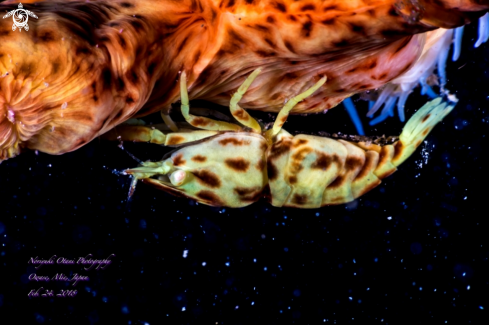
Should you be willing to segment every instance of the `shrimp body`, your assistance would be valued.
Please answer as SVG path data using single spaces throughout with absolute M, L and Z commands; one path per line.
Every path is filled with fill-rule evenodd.
M 23 1 L 24 7 L 40 17 L 29 22 L 30 30 L 22 33 L 12 31 L 12 20 L 0 19 L 0 161 L 13 157 L 26 148 L 58 155 L 74 150 L 131 118 L 161 111 L 168 114 L 171 104 L 179 100 L 178 80 L 181 70 L 188 74 L 189 98 L 224 104 L 251 71 L 260 66 L 262 72 L 241 102 L 244 108 L 278 112 L 289 94 L 302 92 L 309 88 L 323 75 L 328 75 L 328 85 L 295 106 L 292 113 L 313 113 L 330 109 L 352 94 L 381 86 L 405 72 L 415 63 L 425 47 L 425 32 L 441 27 L 453 28 L 477 19 L 489 9 L 489 0 L 402 1 L 398 0 L 315 0 L 305 1 L 277 0 L 182 0 L 52 1 Z M 16 0 L 0 3 L 0 11 L 10 11 L 17 8 Z
M 199 125 L 207 131 L 171 132 L 167 134 L 142 126 L 126 126 L 112 131 L 112 136 L 128 140 L 151 141 L 159 144 L 183 146 L 170 154 L 168 158 L 159 162 L 146 162 L 140 167 L 125 171 L 135 177 L 130 196 L 138 179 L 168 192 L 188 197 L 202 203 L 215 206 L 242 207 L 250 204 L 263 197 L 267 197 L 272 205 L 279 207 L 314 208 L 350 202 L 380 184 L 382 179 L 392 174 L 402 162 L 410 156 L 437 123 L 453 109 L 439 98 L 426 104 L 408 121 L 396 143 L 382 146 L 360 142 L 353 142 L 303 134 L 293 136 L 281 128 L 295 104 L 311 95 L 326 82 L 326 78 L 322 78 L 311 89 L 291 99 L 292 104 L 285 105 L 280 112 L 273 127 L 265 132 L 237 103 L 255 77 L 254 72 L 232 98 L 230 108 L 232 114 L 242 126 L 191 115 L 186 112 L 188 108 L 185 74 L 181 77 L 182 103 L 182 112 L 189 124 L 193 126 Z M 141 136 L 146 132 L 149 137 Z

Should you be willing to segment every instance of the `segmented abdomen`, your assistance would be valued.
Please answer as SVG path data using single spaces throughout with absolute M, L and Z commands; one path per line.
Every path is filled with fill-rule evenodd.
M 396 145 L 387 145 L 382 147 L 375 145 L 361 148 L 361 144 L 355 144 L 346 141 L 301 134 L 294 137 L 287 135 L 283 137 L 273 145 L 268 156 L 268 173 L 272 205 L 302 208 L 315 208 L 327 205 L 335 205 L 349 202 L 359 197 L 380 184 L 382 179 L 390 175 L 398 168 L 392 162 L 395 155 Z

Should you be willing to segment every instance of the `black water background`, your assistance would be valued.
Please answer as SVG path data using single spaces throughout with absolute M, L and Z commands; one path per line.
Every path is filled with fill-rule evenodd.
M 126 202 L 129 179 L 112 171 L 135 166 L 135 162 L 114 144 L 96 140 L 75 152 L 57 156 L 27 152 L 0 165 L 0 313 L 13 315 L 24 324 L 51 323 L 80 324 L 244 324 L 260 322 L 268 324 L 350 324 L 399 324 L 408 320 L 415 324 L 487 324 L 489 267 L 487 195 L 488 176 L 487 133 L 489 124 L 488 93 L 488 46 L 472 50 L 476 33 L 474 26 L 467 29 L 461 60 L 448 66 L 449 87 L 461 99 L 456 109 L 429 136 L 425 148 L 429 153 L 428 164 L 418 168 L 423 158 L 419 150 L 380 186 L 352 204 L 313 210 L 281 209 L 262 201 L 242 209 L 211 208 L 139 185 L 131 202 Z M 300 131 L 355 132 L 341 106 L 324 115 L 291 118 L 285 128 Z M 43 284 L 27 280 L 31 273 L 52 276 L 58 273 L 87 275 L 91 280 L 77 285 L 78 295 L 73 298 L 27 298 L 28 292 L 41 286 L 55 291 L 73 288 L 54 282 Z M 32 257 L 48 258 L 53 255 L 74 258 L 89 254 L 102 258 L 115 254 L 106 270 L 85 271 L 79 266 L 53 265 L 34 269 L 27 261 Z M 166 150 L 151 145 L 127 143 L 125 148 L 143 159 L 159 159 Z M 395 119 L 368 130 L 369 134 L 398 134 L 403 125 Z M 413 97 L 407 105 L 418 108 L 425 99 Z

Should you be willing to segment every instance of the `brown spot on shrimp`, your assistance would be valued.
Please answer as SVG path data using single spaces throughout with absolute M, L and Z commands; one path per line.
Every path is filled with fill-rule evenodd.
M 375 168 L 375 161 L 378 154 L 377 153 L 373 151 L 369 151 L 365 156 L 366 157 L 365 162 L 362 167 L 362 168 L 356 176 L 355 180 L 361 180 L 371 174 Z M 376 176 L 371 176 L 374 177 Z
M 197 118 L 192 119 L 192 125 L 196 127 L 201 127 L 205 126 L 209 124 L 209 120 L 204 118 L 199 117 L 195 117 Z
M 234 116 L 239 119 L 245 121 L 249 120 L 249 116 L 250 115 L 246 114 L 246 111 L 240 107 L 238 109 L 233 112 L 233 116 Z
M 266 167 L 266 163 L 265 159 L 260 159 L 256 165 L 255 166 L 258 171 L 264 171 L 262 170 Z
M 214 173 L 210 171 L 203 169 L 201 170 L 195 171 L 193 174 L 202 185 L 213 188 L 218 188 L 221 186 L 221 182 L 218 176 Z
M 208 159 L 204 156 L 200 155 L 197 155 L 191 158 L 192 161 L 202 163 L 206 161 Z
M 355 157 L 349 157 L 346 159 L 345 166 L 346 171 L 358 169 L 356 168 L 363 166 L 364 162 L 363 160 Z
M 207 190 L 200 190 L 196 195 L 198 198 L 213 206 L 224 206 L 224 204 L 216 194 L 211 191 Z
M 172 135 L 169 140 L 167 144 L 168 145 L 176 145 L 182 143 L 185 139 L 184 137 L 176 135 Z
M 296 148 L 300 146 L 304 145 L 308 143 L 308 140 L 304 139 L 299 139 L 293 143 L 292 146 L 294 148 Z M 287 119 L 287 116 L 285 116 L 285 119 Z
M 273 162 L 269 160 L 268 162 L 267 160 L 267 165 L 268 179 L 271 181 L 273 181 L 277 179 L 279 174 L 278 168 L 275 166 Z
M 328 155 L 322 152 L 316 152 L 316 159 L 312 165 L 311 166 L 312 169 L 317 169 L 326 170 L 330 165 L 334 163 L 339 165 L 340 161 L 339 157 L 335 154 L 331 156 Z
M 290 141 L 282 141 L 275 143 L 272 147 L 269 155 L 269 159 L 273 159 L 272 160 L 277 158 L 284 154 L 288 153 L 290 151 L 291 145 Z
M 342 186 L 347 179 L 345 176 L 346 175 L 339 175 L 332 183 L 327 186 L 327 189 L 334 189 Z
M 246 202 L 254 202 L 261 198 L 263 196 L 261 187 L 250 187 L 252 188 L 246 187 L 237 187 L 232 190 L 239 196 L 240 196 L 240 200 Z
M 183 155 L 181 154 L 176 155 L 173 159 L 173 164 L 176 166 L 181 166 L 185 164 L 187 162 L 183 159 Z
M 244 145 L 244 141 L 242 140 L 238 140 L 234 138 L 229 138 L 221 140 L 220 139 L 219 144 L 226 146 L 228 144 L 236 146 L 240 146 Z
M 387 146 L 383 146 L 379 154 L 379 165 L 384 165 L 389 159 L 390 158 L 388 152 L 389 154 L 389 148 L 388 150 Z
M 299 205 L 303 205 L 307 203 L 307 197 L 306 195 L 294 194 L 292 201 L 292 203 Z
M 427 114 L 422 120 L 422 123 L 426 121 L 431 115 L 431 113 Z
M 309 147 L 307 147 L 299 150 L 291 156 L 293 166 L 295 164 L 301 164 L 304 159 L 309 153 L 313 151 L 313 149 Z M 304 167 L 300 166 L 302 167 L 298 170 L 300 170 Z M 300 167 L 296 167 L 294 168 L 298 168 Z
M 248 170 L 250 163 L 249 161 L 241 157 L 237 157 L 239 158 L 229 158 L 225 160 L 225 162 L 226 166 L 238 172 L 245 172 Z
M 393 160 L 395 160 L 399 159 L 402 155 L 404 150 L 404 146 L 401 141 L 399 141 L 394 144 L 394 155 Z

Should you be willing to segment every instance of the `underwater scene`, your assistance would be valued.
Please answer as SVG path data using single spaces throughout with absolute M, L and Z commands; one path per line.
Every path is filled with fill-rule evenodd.
M 300 8 L 292 1 L 144 1 L 65 1 L 25 1 L 0 1 L 0 128 L 0 315 L 24 324 L 119 324 L 142 325 L 167 324 L 487 324 L 489 320 L 489 225 L 485 184 L 489 184 L 488 164 L 489 94 L 489 1 L 477 1 L 439 1 L 446 11 L 427 1 L 300 0 Z M 238 20 L 222 25 L 235 36 L 204 39 L 184 19 L 158 13 L 160 7 L 188 18 L 199 12 L 233 10 Z M 265 17 L 255 30 L 263 34 L 265 23 L 278 26 L 266 43 L 275 42 L 276 52 L 252 53 L 251 33 L 238 28 L 241 21 L 273 10 L 279 14 Z M 137 76 L 117 79 L 114 74 L 136 60 L 129 55 L 112 60 L 109 66 L 96 66 L 103 56 L 93 59 L 102 47 L 110 54 L 133 52 L 144 63 Z M 348 32 L 337 24 L 330 37 L 317 32 L 316 28 L 329 28 L 342 14 L 359 17 Z M 162 21 L 179 31 L 158 36 L 148 33 Z M 302 29 L 290 43 L 279 41 L 296 30 L 287 27 L 300 21 Z M 27 58 L 36 57 L 27 67 L 17 63 L 12 51 Z M 77 39 L 89 42 L 97 41 L 89 48 L 67 46 Z M 367 82 L 366 61 L 373 72 L 387 75 Z M 98 18 L 113 30 L 114 34 L 95 30 Z M 159 41 L 178 34 L 182 35 L 162 50 Z M 141 22 L 116 20 L 126 11 Z M 314 20 L 319 7 L 330 19 L 321 18 L 321 27 Z M 394 27 L 387 33 L 377 31 L 383 23 Z M 328 42 L 338 34 L 350 43 Z M 284 50 L 295 60 L 283 64 Z M 365 33 L 361 38 L 349 37 L 351 31 Z M 255 150 L 246 150 L 242 142 L 250 141 Z M 377 20 L 363 16 L 375 10 Z M 220 43 L 221 53 L 208 45 Z M 290 162 L 280 161 L 290 150 Z M 325 57 L 313 51 L 330 51 Z M 87 17 L 77 17 L 71 7 Z M 208 28 L 197 18 L 198 28 Z M 59 71 L 73 67 L 72 74 Z M 58 29 L 44 30 L 55 23 Z M 84 25 L 93 16 L 94 24 Z

